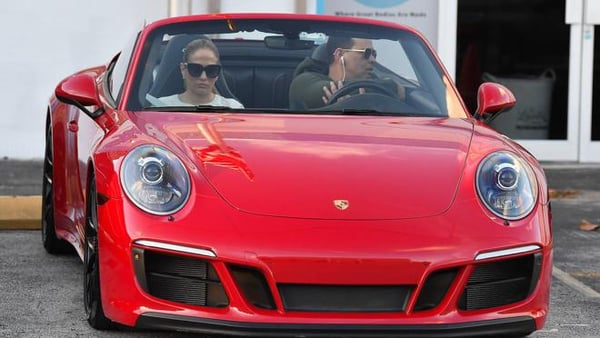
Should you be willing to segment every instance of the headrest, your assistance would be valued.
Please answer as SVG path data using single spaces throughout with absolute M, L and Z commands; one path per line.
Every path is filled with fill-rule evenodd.
M 327 50 L 327 44 L 321 44 L 315 48 L 311 56 L 312 59 L 327 64 L 329 64 L 329 57 Z

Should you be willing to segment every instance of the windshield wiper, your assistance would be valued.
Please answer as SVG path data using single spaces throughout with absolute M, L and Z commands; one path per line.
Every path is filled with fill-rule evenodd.
M 194 107 L 196 111 L 226 111 L 235 110 L 237 109 L 227 106 L 220 106 L 202 105 L 196 105 Z
M 348 108 L 344 109 L 333 109 L 329 110 L 323 109 L 319 109 L 311 110 L 312 113 L 322 113 L 336 115 L 363 116 L 377 116 L 416 117 L 421 117 L 436 116 L 438 115 L 427 114 L 410 111 L 384 111 L 372 109 L 357 109 Z
M 347 109 L 341 109 L 341 113 L 344 115 L 369 116 L 373 115 L 374 116 L 384 116 L 391 115 L 394 113 L 378 111 L 373 109 L 351 109 L 345 108 Z
M 311 113 L 316 114 L 321 114 L 326 113 L 324 114 L 340 115 L 363 116 L 393 116 L 399 114 L 392 112 L 384 112 L 372 109 L 351 109 L 345 108 L 347 109 L 336 109 L 328 110 L 322 109 L 324 110 L 318 109 L 312 110 Z

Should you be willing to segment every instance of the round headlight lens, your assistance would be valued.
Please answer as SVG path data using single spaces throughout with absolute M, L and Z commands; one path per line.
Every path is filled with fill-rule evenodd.
M 503 163 L 494 167 L 495 175 L 497 179 L 497 186 L 502 190 L 508 191 L 513 189 L 517 186 L 520 172 L 518 168 L 511 164 L 507 163 Z
M 121 167 L 120 175 L 122 188 L 130 200 L 141 209 L 152 214 L 163 215 L 171 214 L 181 209 L 188 200 L 190 193 L 190 180 L 189 175 L 182 163 L 173 153 L 161 147 L 152 145 L 145 145 L 133 149 L 125 158 Z
M 478 168 L 476 178 L 476 186 L 479 197 L 490 211 L 503 219 L 512 220 L 520 219 L 526 216 L 533 210 L 537 197 L 537 184 L 531 168 L 521 159 L 517 155 L 504 151 L 489 154 L 481 163 Z
M 141 167 L 141 177 L 144 182 L 151 185 L 161 184 L 164 174 L 164 165 L 161 160 L 154 157 L 149 157 L 140 159 L 138 163 Z

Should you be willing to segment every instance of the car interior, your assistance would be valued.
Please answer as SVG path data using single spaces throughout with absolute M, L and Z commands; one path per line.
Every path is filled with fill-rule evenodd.
M 239 100 L 243 103 L 246 108 L 259 108 L 263 107 L 280 108 L 288 108 L 289 104 L 288 92 L 290 84 L 294 77 L 294 71 L 303 59 L 312 53 L 312 49 L 285 49 L 265 48 L 264 41 L 260 41 L 214 40 L 221 53 L 221 62 L 223 66 L 224 76 L 232 91 Z
M 295 69 L 304 58 L 311 55 L 314 48 L 298 49 L 272 48 L 265 48 L 264 41 L 212 39 L 219 49 L 222 66 L 222 76 L 217 77 L 216 88 L 223 97 L 234 98 L 243 103 L 246 108 L 287 108 L 289 104 L 288 97 L 289 86 L 294 76 Z M 183 92 L 183 85 L 179 68 L 183 49 L 190 41 L 201 38 L 208 38 L 203 35 L 182 34 L 171 38 L 164 47 L 160 61 L 154 71 L 154 81 L 148 93 L 154 97 L 161 97 Z
M 138 70 L 139 80 L 134 83 L 134 92 L 138 93 L 137 99 L 131 105 L 131 109 L 154 109 L 165 106 L 157 98 L 184 92 L 179 65 L 181 61 L 183 49 L 190 41 L 201 38 L 210 38 L 218 48 L 222 69 L 215 86 L 221 96 L 235 99 L 243 104 L 245 110 L 251 110 L 296 112 L 305 111 L 304 107 L 297 107 L 289 102 L 289 89 L 297 68 L 308 56 L 318 63 L 318 71 L 327 72 L 328 57 L 324 43 L 328 33 L 303 33 L 296 28 L 291 32 L 252 26 L 252 29 L 230 33 L 214 32 L 203 30 L 206 34 L 197 34 L 191 29 L 158 32 L 151 36 Z M 381 62 L 379 57 L 373 67 L 374 81 L 382 80 L 387 83 L 381 85 L 364 83 L 368 95 L 351 95 L 351 99 L 341 101 L 311 110 L 332 113 L 339 111 L 345 115 L 351 111 L 360 114 L 371 113 L 414 116 L 447 116 L 445 105 L 445 89 L 440 79 L 440 73 L 430 66 L 433 62 L 426 61 L 428 57 L 422 46 L 409 38 L 406 43 L 398 43 L 398 36 L 402 37 L 401 33 L 395 32 L 386 34 L 400 34 L 392 37 L 382 34 L 376 42 L 384 44 L 383 52 L 387 52 L 387 62 Z M 394 82 L 394 93 L 398 85 L 406 88 L 406 98 L 404 102 L 383 89 Z M 361 36 L 368 33 L 358 31 L 350 34 Z M 387 69 L 388 64 L 395 65 L 398 69 Z M 410 69 L 410 74 L 402 74 L 402 69 Z M 404 55 L 395 55 L 395 49 L 400 50 Z

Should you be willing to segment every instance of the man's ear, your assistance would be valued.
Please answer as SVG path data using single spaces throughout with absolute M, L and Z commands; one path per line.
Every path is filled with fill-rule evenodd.
M 333 53 L 333 57 L 334 63 L 336 60 L 340 60 L 340 62 L 343 62 L 343 50 L 340 48 L 336 48 Z

